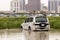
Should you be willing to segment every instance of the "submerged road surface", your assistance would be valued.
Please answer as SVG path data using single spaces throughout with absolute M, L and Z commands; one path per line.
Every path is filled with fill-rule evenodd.
M 29 31 L 17 29 L 6 29 L 4 30 L 0 30 L 0 40 L 60 40 L 60 32 L 54 32 L 56 31 L 51 32 L 47 31 Z

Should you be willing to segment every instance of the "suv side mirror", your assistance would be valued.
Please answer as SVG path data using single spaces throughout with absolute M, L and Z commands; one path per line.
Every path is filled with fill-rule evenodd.
M 26 19 L 25 22 L 26 24 Z

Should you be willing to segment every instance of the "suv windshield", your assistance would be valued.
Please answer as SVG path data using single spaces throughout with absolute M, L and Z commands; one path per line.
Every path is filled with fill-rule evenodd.
M 36 22 L 47 22 L 47 21 L 46 17 L 37 17 L 35 18 Z

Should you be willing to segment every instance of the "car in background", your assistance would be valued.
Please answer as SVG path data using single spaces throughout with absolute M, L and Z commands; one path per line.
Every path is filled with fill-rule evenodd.
M 58 14 L 49 14 L 46 16 L 51 16 L 56 17 L 60 15 Z

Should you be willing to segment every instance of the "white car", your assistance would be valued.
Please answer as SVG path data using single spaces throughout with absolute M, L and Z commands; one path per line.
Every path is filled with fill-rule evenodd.
M 27 18 L 24 23 L 21 24 L 21 28 L 25 29 L 36 30 L 50 30 L 50 26 L 48 18 L 44 15 L 42 14 L 33 16 Z

